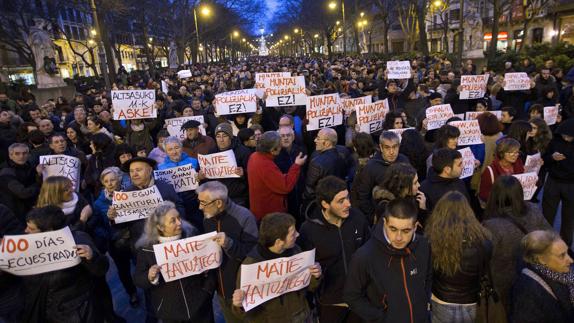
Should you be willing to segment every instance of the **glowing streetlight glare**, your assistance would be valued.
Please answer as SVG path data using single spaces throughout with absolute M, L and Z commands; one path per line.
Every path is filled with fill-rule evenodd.
M 341 32 L 342 30 L 342 28 L 338 28 L 338 32 Z
M 337 7 L 337 3 L 333 1 L 328 4 L 329 9 L 333 10 L 334 9 Z
M 314 38 L 318 38 L 319 36 L 319 34 L 315 34 L 314 37 Z
M 88 42 L 91 46 L 92 45 L 95 43 L 93 39 L 89 39 Z
M 294 33 L 299 33 L 299 29 L 297 28 L 295 28 L 294 31 Z
M 238 37 L 239 36 L 239 32 L 238 31 L 234 31 L 233 34 L 233 36 Z
M 90 32 L 91 35 L 93 36 L 97 35 L 97 31 L 95 29 L 91 29 Z
M 151 38 L 150 36 L 148 40 L 150 41 L 148 42 L 150 42 L 154 41 L 153 40 L 152 36 Z
M 247 40 L 244 38 L 243 37 L 242 42 L 245 42 Z
M 286 34 L 284 37 L 285 40 L 288 40 L 289 38 L 288 34 L 287 36 Z
M 200 9 L 201 14 L 204 16 L 209 16 L 211 13 L 211 9 L 209 8 L 210 7 L 204 6 Z
M 364 17 L 365 13 L 363 12 L 361 12 L 360 15 L 361 18 Z
M 434 0 L 432 4 L 436 7 L 438 7 L 442 6 L 442 0 Z

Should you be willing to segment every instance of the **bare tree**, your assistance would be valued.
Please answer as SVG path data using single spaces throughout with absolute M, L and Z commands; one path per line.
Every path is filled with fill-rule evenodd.
M 552 6 L 556 2 L 553 0 L 525 0 L 523 7 L 523 21 L 522 34 L 521 41 L 519 47 L 519 52 L 522 52 L 526 38 L 527 40 L 528 28 L 533 19 L 540 17 L 544 12 Z
M 418 30 L 419 32 L 418 24 L 417 9 L 415 1 L 405 1 L 397 4 L 397 9 L 399 20 L 400 25 L 403 32 L 405 34 L 408 48 L 409 51 L 413 51 L 415 48 L 415 44 L 418 37 Z

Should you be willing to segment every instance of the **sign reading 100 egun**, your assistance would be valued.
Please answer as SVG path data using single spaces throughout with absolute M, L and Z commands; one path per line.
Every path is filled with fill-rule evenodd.
M 279 77 L 269 78 L 264 80 L 264 85 L 266 97 L 266 107 L 272 107 L 292 106 L 301 105 L 306 105 L 305 79 L 304 76 L 298 76 L 296 77 Z

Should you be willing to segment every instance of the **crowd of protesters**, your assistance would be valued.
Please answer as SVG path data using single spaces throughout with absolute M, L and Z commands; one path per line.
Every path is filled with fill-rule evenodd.
M 110 92 L 85 87 L 72 98 L 60 97 L 39 103 L 30 91 L 0 92 L 0 236 L 54 231 L 70 226 L 82 264 L 37 275 L 16 276 L 0 271 L 0 322 L 125 322 L 115 309 L 106 275 L 112 260 L 131 306 L 145 308 L 146 322 L 214 322 L 213 302 L 217 302 L 226 322 L 553 322 L 574 322 L 574 273 L 572 269 L 574 218 L 574 68 L 563 72 L 550 60 L 537 67 L 528 59 L 504 71 L 480 69 L 470 60 L 457 66 L 439 56 L 412 59 L 411 79 L 389 80 L 384 60 L 351 58 L 322 59 L 254 57 L 232 65 L 221 63 L 188 66 L 193 76 L 180 79 L 175 72 L 127 74 L 123 68 L 113 90 L 154 89 L 157 118 L 138 120 L 114 120 Z M 256 113 L 216 116 L 213 102 L 217 93 L 255 87 L 255 73 L 286 72 L 305 78 L 307 96 L 338 93 L 342 99 L 372 95 L 372 101 L 388 100 L 389 109 L 381 132 L 360 133 L 355 112 L 345 117 L 342 125 L 308 132 L 305 106 L 266 107 L 264 98 L 259 98 Z M 307 288 L 289 292 L 247 311 L 243 308 L 245 293 L 239 286 L 241 265 L 290 256 L 315 248 L 315 265 L 308 267 L 312 278 Z M 223 251 L 221 267 L 174 281 L 165 282 L 155 259 L 153 245 L 213 231 Z M 474 175 L 461 180 L 460 130 L 448 123 L 461 119 L 455 116 L 439 129 L 427 130 L 426 108 L 449 103 L 455 114 L 482 110 L 478 118 L 483 144 L 469 146 L 475 157 Z M 156 186 L 164 202 L 145 219 L 116 224 L 117 210 L 112 206 L 113 192 L 140 190 Z M 198 162 L 198 156 L 232 150 L 237 162 L 236 178 L 207 179 Z M 79 191 L 66 176 L 44 177 L 40 156 L 64 154 L 81 160 Z M 199 188 L 178 194 L 171 184 L 154 179 L 153 171 L 191 164 L 198 174 Z M 525 201 L 522 184 L 512 175 L 524 173 L 527 157 L 539 153 L 543 160 L 534 197 Z M 489 73 L 486 95 L 480 99 L 460 100 L 461 75 L 475 75 Z M 504 91 L 506 72 L 526 72 L 531 80 L 530 90 Z M 203 116 L 204 123 L 193 120 L 183 123 L 184 141 L 168 133 L 164 120 L 184 116 Z M 545 106 L 558 106 L 557 123 L 548 126 L 544 118 Z M 400 136 L 389 129 L 410 128 Z M 501 111 L 501 120 L 488 111 Z M 138 288 L 143 290 L 144 299 L 138 297 Z

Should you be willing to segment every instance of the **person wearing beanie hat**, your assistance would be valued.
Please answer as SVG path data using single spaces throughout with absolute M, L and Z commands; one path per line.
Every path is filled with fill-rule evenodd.
M 560 235 L 569 247 L 572 245 L 572 235 L 574 231 L 574 124 L 574 119 L 567 119 L 560 124 L 547 149 L 543 156 L 544 164 L 548 170 L 548 176 L 544 188 L 542 203 L 543 214 L 550 224 L 553 226 L 560 202 L 562 202 L 561 221 Z

